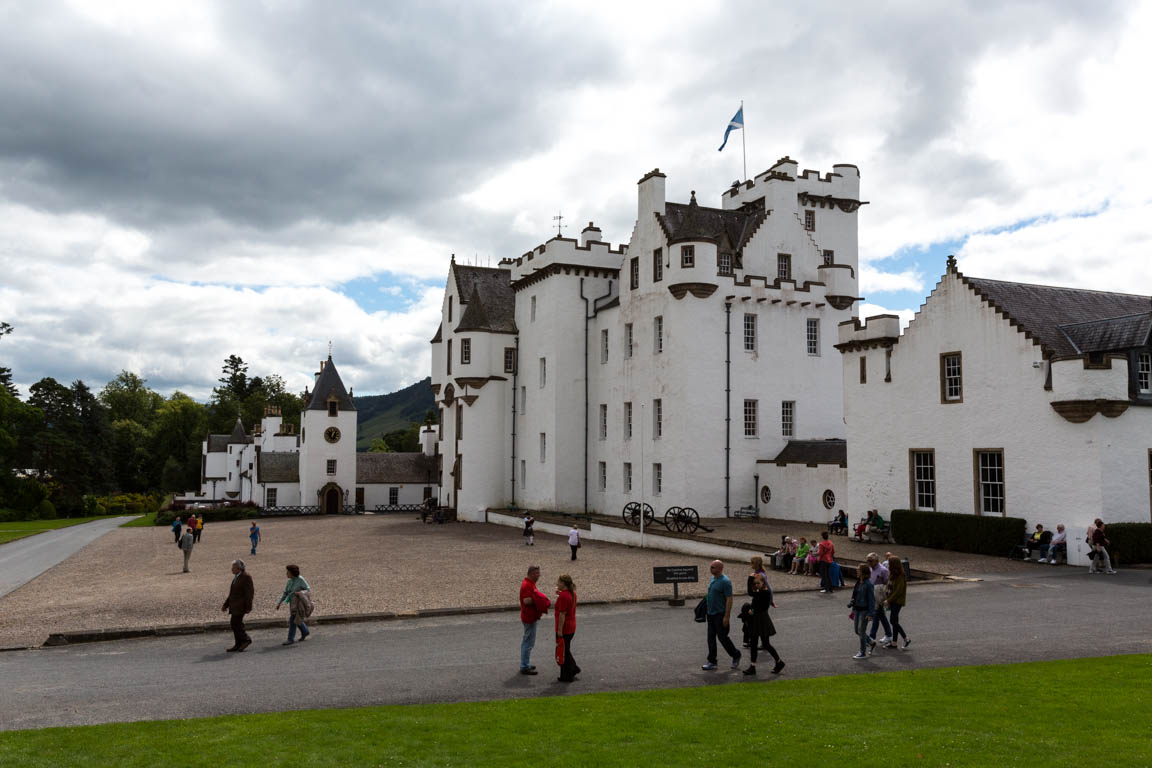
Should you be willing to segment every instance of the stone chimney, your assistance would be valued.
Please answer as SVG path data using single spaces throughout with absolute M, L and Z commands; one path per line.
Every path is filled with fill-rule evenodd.
M 665 182 L 666 176 L 657 168 L 642 177 L 638 183 L 638 221 L 648 221 L 654 212 L 663 215 L 665 212 Z
M 595 226 L 591 220 L 581 233 L 580 242 L 581 247 L 586 247 L 590 241 L 602 242 L 602 234 L 600 228 Z

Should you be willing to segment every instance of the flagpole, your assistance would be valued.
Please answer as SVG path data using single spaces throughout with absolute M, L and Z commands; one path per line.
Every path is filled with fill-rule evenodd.
M 744 180 L 747 181 L 748 177 L 747 175 L 746 156 L 746 117 L 743 113 L 743 100 L 741 100 L 741 113 L 744 123 L 741 130 L 742 139 L 743 159 Z

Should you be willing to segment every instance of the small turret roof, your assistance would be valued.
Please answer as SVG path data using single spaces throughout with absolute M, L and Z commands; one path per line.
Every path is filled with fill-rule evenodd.
M 244 443 L 248 442 L 244 427 L 240 418 L 238 417 L 229 438 L 228 443 Z
M 327 410 L 329 397 L 334 397 L 337 401 L 339 410 L 355 411 L 356 409 L 340 377 L 330 354 L 316 382 L 307 410 Z

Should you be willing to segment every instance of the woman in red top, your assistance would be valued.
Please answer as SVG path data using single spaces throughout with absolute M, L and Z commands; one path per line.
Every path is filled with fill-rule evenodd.
M 828 531 L 821 531 L 821 540 L 817 547 L 817 558 L 819 571 L 821 579 L 821 592 L 833 592 L 836 586 L 832 582 L 831 567 L 834 561 L 835 547 L 829 539 Z
M 576 663 L 572 654 L 572 643 L 576 628 L 576 595 L 573 581 L 570 575 L 564 574 L 559 577 L 557 583 L 558 597 L 555 604 L 555 616 L 556 636 L 558 640 L 562 638 L 564 642 L 564 660 L 560 667 L 559 682 L 573 682 L 581 670 Z

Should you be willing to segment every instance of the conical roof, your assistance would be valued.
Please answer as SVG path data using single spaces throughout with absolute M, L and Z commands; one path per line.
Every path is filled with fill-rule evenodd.
M 316 381 L 311 398 L 307 406 L 307 410 L 327 410 L 330 396 L 336 399 L 339 410 L 354 411 L 356 410 L 352 400 L 341 379 L 330 354 Z
M 240 418 L 238 417 L 228 440 L 228 444 L 235 443 L 247 443 L 247 438 L 244 427 Z

